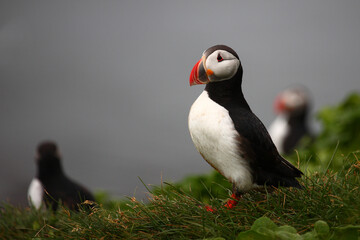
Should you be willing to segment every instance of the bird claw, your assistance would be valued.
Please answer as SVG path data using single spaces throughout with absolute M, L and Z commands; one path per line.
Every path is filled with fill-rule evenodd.
M 232 194 L 231 197 L 224 206 L 225 207 L 228 209 L 232 209 L 233 208 L 237 205 L 240 198 L 241 197 L 234 195 L 236 194 Z M 207 210 L 206 211 L 213 213 L 216 213 L 217 211 L 218 210 L 212 207 L 213 206 L 206 205 L 203 207 Z
M 233 193 L 231 196 L 231 200 L 230 198 L 225 205 L 225 206 L 227 209 L 231 209 L 235 207 L 237 205 L 240 198 Z
M 206 211 L 213 213 L 217 211 L 217 210 L 213 208 L 210 206 L 206 205 L 205 207 Z

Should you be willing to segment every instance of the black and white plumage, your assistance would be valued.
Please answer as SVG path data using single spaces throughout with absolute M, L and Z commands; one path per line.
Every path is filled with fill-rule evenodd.
M 254 188 L 265 185 L 272 186 L 301 187 L 296 178 L 301 176 L 302 172 L 281 157 L 272 141 L 270 136 L 262 123 L 251 110 L 243 95 L 242 88 L 242 76 L 243 72 L 240 60 L 235 51 L 225 45 L 216 45 L 206 50 L 201 58 L 194 67 L 190 76 L 190 85 L 206 84 L 205 89 L 191 107 L 188 120 L 190 134 L 195 146 L 204 159 L 232 183 L 234 187 L 233 196 L 237 197 Z
M 296 146 L 301 139 L 305 136 L 312 137 L 308 125 L 308 115 L 310 108 L 310 98 L 308 92 L 304 87 L 300 86 L 295 86 L 282 91 L 276 98 L 274 104 L 274 108 L 277 115 L 276 119 L 272 123 L 269 127 L 269 133 L 273 141 L 277 148 L 280 153 L 289 154 Z
M 38 146 L 37 151 L 36 164 L 37 162 L 37 173 L 30 185 L 28 191 L 28 195 L 29 203 L 38 209 L 45 203 L 46 207 L 56 210 L 60 201 L 70 209 L 74 210 L 78 209 L 78 205 L 86 200 L 94 201 L 93 195 L 84 187 L 76 183 L 67 177 L 63 171 L 60 156 L 56 144 L 52 142 L 43 142 Z

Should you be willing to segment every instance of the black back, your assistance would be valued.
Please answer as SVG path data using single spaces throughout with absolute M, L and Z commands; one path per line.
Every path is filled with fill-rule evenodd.
M 289 154 L 296 146 L 301 139 L 302 138 L 307 135 L 311 137 L 310 132 L 307 125 L 307 113 L 308 113 L 307 109 L 303 109 L 305 110 L 299 114 L 295 115 L 290 115 L 288 121 L 289 127 L 289 131 L 285 137 L 284 138 L 282 143 L 282 147 L 284 151 L 285 154 Z

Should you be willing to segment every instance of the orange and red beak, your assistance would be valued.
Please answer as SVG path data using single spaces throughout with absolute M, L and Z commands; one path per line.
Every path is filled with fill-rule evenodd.
M 280 95 L 276 97 L 274 105 L 275 112 L 278 113 L 284 112 L 287 108 L 287 107 L 283 99 L 281 93 Z
M 195 85 L 202 84 L 206 84 L 210 82 L 209 78 L 208 77 L 207 72 L 204 66 L 204 57 L 202 57 L 194 66 L 191 72 L 189 82 L 190 82 L 190 86 Z

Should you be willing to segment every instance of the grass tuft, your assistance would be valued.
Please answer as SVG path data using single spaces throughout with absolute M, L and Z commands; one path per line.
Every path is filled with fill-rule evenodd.
M 227 239 L 235 239 L 242 232 L 249 230 L 257 218 L 268 217 L 278 226 L 289 225 L 293 227 L 301 234 L 311 231 L 318 220 L 325 221 L 331 228 L 349 225 L 360 225 L 360 196 L 359 191 L 360 181 L 359 177 L 360 169 L 360 163 L 357 159 L 349 168 L 336 172 L 330 170 L 314 173 L 301 179 L 304 189 L 286 188 L 273 189 L 271 193 L 264 193 L 253 191 L 244 195 L 237 206 L 229 211 L 224 206 L 227 197 L 221 198 L 212 197 L 208 202 L 204 203 L 178 187 L 168 184 L 154 192 L 149 192 L 147 204 L 132 197 L 111 209 L 86 201 L 82 206 L 80 212 L 74 212 L 62 207 L 55 213 L 48 211 L 38 211 L 32 208 L 19 208 L 6 204 L 1 204 L 0 217 L 0 239 L 44 238 L 91 239 L 187 239 L 211 238 L 220 237 Z M 217 210 L 213 213 L 206 210 L 206 205 L 210 205 Z

